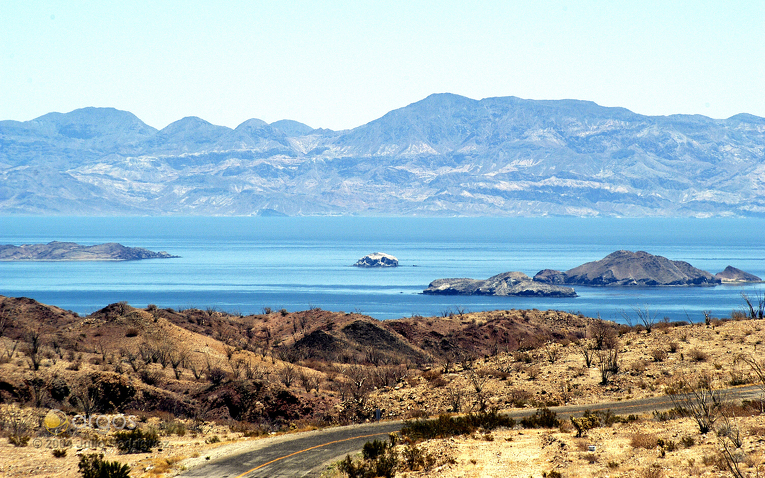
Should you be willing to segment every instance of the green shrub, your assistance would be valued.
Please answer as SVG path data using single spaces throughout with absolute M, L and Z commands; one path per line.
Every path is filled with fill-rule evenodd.
M 525 428 L 556 428 L 560 426 L 560 419 L 557 418 L 557 414 L 546 407 L 537 410 L 534 415 L 521 419 L 521 425 Z
M 365 443 L 362 450 L 362 455 L 365 460 L 373 460 L 377 458 L 381 455 L 385 453 L 385 451 L 388 447 L 386 441 L 377 440 L 373 440 L 375 441 Z
M 80 455 L 78 467 L 83 478 L 130 478 L 130 466 L 116 462 L 103 461 L 103 454 L 91 454 L 89 455 Z
M 515 420 L 504 415 L 500 415 L 495 411 L 489 411 L 457 417 L 451 417 L 447 415 L 441 415 L 437 419 L 410 421 L 405 423 L 400 433 L 414 442 L 436 438 L 445 438 L 458 435 L 470 435 L 480 428 L 488 431 L 500 427 L 506 427 L 511 428 L 515 426 Z
M 139 428 L 128 431 L 121 431 L 116 433 L 114 439 L 115 445 L 121 453 L 127 454 L 136 453 L 143 453 L 150 452 L 152 448 L 159 446 L 159 438 L 157 432 L 153 430 L 142 432 Z
M 63 448 L 61 449 L 53 449 L 52 452 L 53 456 L 57 458 L 61 458 L 66 456 L 67 452 L 67 449 Z
M 349 455 L 339 463 L 338 469 L 350 478 L 372 478 L 377 477 L 394 478 L 399 461 L 398 456 L 393 445 L 393 439 L 390 444 L 376 439 L 374 442 L 367 442 L 363 448 L 363 460 L 355 462 Z

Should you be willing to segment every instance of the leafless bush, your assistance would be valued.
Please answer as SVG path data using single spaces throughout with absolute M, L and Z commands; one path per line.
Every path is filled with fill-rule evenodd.
M 757 379 L 758 385 L 761 389 L 763 394 L 765 394 L 765 359 L 757 359 L 754 355 L 744 354 L 736 356 L 735 363 L 743 363 L 751 369 Z
M 174 348 L 171 352 L 169 356 L 169 360 L 175 374 L 176 379 L 180 380 L 182 369 L 186 364 L 189 355 L 189 351 L 184 348 Z
M 601 384 L 604 385 L 608 384 L 610 378 L 619 372 L 619 362 L 618 364 L 619 356 L 618 350 L 615 346 L 614 348 L 609 348 L 597 351 L 597 365 L 601 375 Z
M 720 410 L 723 404 L 723 397 L 721 391 L 712 389 L 711 378 L 707 376 L 704 376 L 695 383 L 691 383 L 682 378 L 671 391 L 670 397 L 676 408 L 686 410 L 689 414 L 696 422 L 702 434 L 708 433 L 712 428 L 719 415 Z
M 285 386 L 289 388 L 294 382 L 297 378 L 297 371 L 295 366 L 290 363 L 285 363 L 279 371 L 279 377 L 281 381 Z
M 741 295 L 745 302 L 749 318 L 762 320 L 765 315 L 765 296 L 759 293 L 755 295 L 754 299 L 750 299 L 750 298 L 746 293 L 742 292 Z
M 486 408 L 487 395 L 485 391 L 485 386 L 489 378 L 488 374 L 479 372 L 471 369 L 468 374 L 468 378 L 472 386 L 475 393 L 475 403 L 480 411 L 484 411 Z
M 40 353 L 40 349 L 42 344 L 42 339 L 40 329 L 27 329 L 24 335 L 24 338 L 27 343 L 24 352 L 28 356 L 30 368 L 35 371 L 39 370 L 43 358 Z
M 576 349 L 579 353 L 584 358 L 586 367 L 590 368 L 592 365 L 595 353 L 595 348 L 594 344 L 590 341 L 582 339 L 574 343 Z
M 319 385 L 319 379 L 316 374 L 307 372 L 302 369 L 299 374 L 299 379 L 301 384 L 306 392 L 309 392 L 313 389 L 318 389 Z
M 610 348 L 614 348 L 617 338 L 617 332 L 615 326 L 608 322 L 603 320 L 598 316 L 591 324 L 589 328 L 589 335 L 595 342 L 595 348 L 599 350 Z
M 554 364 L 561 356 L 561 348 L 554 344 L 550 344 L 546 349 L 546 355 L 550 363 Z
M 447 387 L 447 398 L 449 405 L 449 410 L 453 413 L 460 413 L 462 410 L 462 404 L 464 392 L 463 390 L 457 387 Z

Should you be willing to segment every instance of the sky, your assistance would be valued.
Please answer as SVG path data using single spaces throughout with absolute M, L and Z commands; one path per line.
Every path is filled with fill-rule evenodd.
M 744 112 L 765 117 L 765 1 L 542 1 L 292 1 L 62 1 L 0 0 L 0 120 L 26 121 L 50 112 L 67 112 L 87 106 L 112 107 L 129 111 L 156 129 L 187 116 L 198 116 L 214 124 L 234 127 L 252 117 L 269 122 L 290 118 L 315 128 L 350 129 L 433 94 L 447 92 L 478 99 L 508 95 L 530 99 L 581 99 L 607 106 L 620 106 L 645 115 L 698 114 L 720 119 Z

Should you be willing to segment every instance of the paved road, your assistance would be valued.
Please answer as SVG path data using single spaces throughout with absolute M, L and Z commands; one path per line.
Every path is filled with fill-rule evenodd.
M 246 451 L 221 458 L 185 472 L 179 476 L 188 477 L 243 478 L 318 477 L 328 464 L 345 456 L 359 451 L 365 442 L 377 439 L 386 439 L 389 433 L 400 430 L 403 422 L 397 421 L 332 428 L 324 430 L 281 436 L 276 438 L 253 441 Z M 668 395 L 652 398 L 604 403 L 593 405 L 575 405 L 550 408 L 563 418 L 581 414 L 586 410 L 611 410 L 614 414 L 623 415 L 650 413 L 656 410 L 667 410 L 674 406 Z M 756 385 L 731 389 L 724 392 L 728 399 L 748 399 L 759 398 L 761 390 Z M 511 412 L 509 416 L 516 418 L 532 415 L 536 410 L 527 409 Z

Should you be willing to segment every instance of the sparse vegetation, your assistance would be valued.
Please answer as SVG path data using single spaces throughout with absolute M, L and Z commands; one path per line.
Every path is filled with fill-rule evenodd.
M 80 473 L 83 478 L 130 478 L 130 467 L 124 464 L 118 462 L 106 461 L 103 460 L 103 454 L 80 455 L 78 467 Z
M 114 442 L 116 447 L 120 452 L 125 454 L 150 452 L 151 450 L 159 445 L 159 437 L 156 431 L 151 430 L 144 432 L 137 428 L 129 431 L 123 431 L 117 432 L 114 436 Z
M 401 435 L 415 442 L 437 438 L 444 438 L 459 435 L 470 435 L 480 428 L 486 430 L 492 430 L 499 427 L 515 427 L 515 420 L 499 414 L 495 411 L 483 412 L 485 413 L 469 414 L 465 416 L 453 417 L 442 415 L 436 419 L 430 420 L 419 420 L 405 423 L 401 431 Z
M 562 453 L 581 449 L 574 440 L 600 440 L 613 432 L 600 429 L 614 425 L 613 434 L 631 443 L 623 423 L 632 420 L 596 410 L 574 420 L 547 420 L 546 406 L 646 397 L 664 390 L 681 392 L 678 377 L 696 385 L 697 379 L 707 373 L 715 391 L 730 384 L 763 383 L 756 371 L 763 332 L 750 322 L 732 323 L 709 316 L 709 326 L 657 323 L 649 336 L 641 323 L 637 329 L 555 311 L 505 311 L 453 314 L 451 318 L 415 318 L 381 323 L 357 314 L 332 313 L 315 308 L 297 313 L 246 316 L 215 310 L 134 309 L 126 304 L 113 305 L 84 318 L 14 299 L 0 298 L 0 318 L 4 313 L 8 323 L 0 337 L 2 411 L 15 402 L 26 412 L 55 407 L 89 415 L 135 414 L 142 430 L 156 428 L 165 440 L 207 442 L 202 446 L 280 431 L 371 420 L 379 408 L 383 418 L 424 417 L 407 423 L 441 422 L 411 427 L 427 436 L 457 436 L 457 443 L 479 440 L 491 448 L 513 440 L 514 446 L 530 446 L 524 435 L 551 444 Z M 692 423 L 700 431 L 692 412 L 679 402 L 673 411 L 661 411 L 633 425 L 635 433 L 654 434 L 658 441 L 648 458 L 690 450 L 697 459 L 688 469 L 702 467 L 704 453 L 714 457 L 714 466 L 730 472 L 721 453 L 725 440 L 743 473 L 753 472 L 759 456 L 737 452 L 750 449 L 760 430 L 745 418 L 763 409 L 761 402 L 721 407 L 710 429 L 716 438 L 713 447 L 685 425 L 672 435 L 662 432 L 660 426 L 677 428 L 679 423 Z M 434 453 L 430 439 L 410 437 L 395 446 L 398 470 L 423 471 L 449 454 Z M 587 452 L 586 445 L 575 463 L 596 470 L 624 472 L 627 466 L 620 457 Z M 17 453 L 36 453 L 30 444 L 40 419 L 32 414 L 28 430 L 11 434 L 11 422 L 0 417 L 0 433 L 9 440 L 5 450 L 14 450 L 13 441 L 28 443 Z M 539 409 L 522 426 L 551 428 L 511 429 L 515 423 L 497 411 L 514 407 Z M 25 332 L 39 329 L 35 371 Z M 162 451 L 154 466 L 158 471 L 179 466 Z M 473 411 L 466 417 L 426 418 L 428 414 Z M 474 417 L 497 415 L 494 426 Z M 65 449 L 44 450 L 48 457 Z M 19 312 L 7 313 L 10 301 Z M 202 449 L 191 449 L 199 456 L 205 457 Z M 635 453 L 649 453 L 645 448 L 635 448 Z

